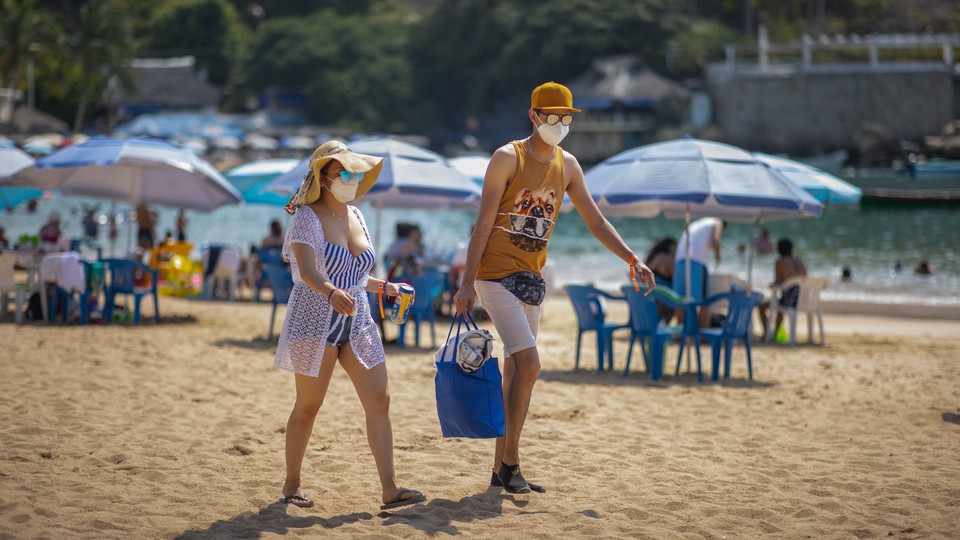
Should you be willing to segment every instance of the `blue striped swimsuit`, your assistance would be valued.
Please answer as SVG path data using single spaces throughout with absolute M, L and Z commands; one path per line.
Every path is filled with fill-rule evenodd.
M 347 290 L 357 285 L 368 275 L 374 264 L 376 256 L 372 246 L 363 251 L 359 256 L 353 256 L 348 249 L 336 244 L 327 242 L 324 251 L 324 260 L 328 277 L 334 286 L 343 290 Z M 346 316 L 334 311 L 327 342 L 332 345 L 340 347 L 349 340 L 350 331 L 352 323 L 352 316 Z M 366 298 L 359 298 L 355 301 L 366 301 Z

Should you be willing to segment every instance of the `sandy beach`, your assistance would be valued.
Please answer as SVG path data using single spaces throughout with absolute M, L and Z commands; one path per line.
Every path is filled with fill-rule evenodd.
M 410 538 L 455 536 L 516 538 L 519 532 L 545 538 L 957 538 L 960 534 L 960 321 L 839 314 L 826 317 L 827 346 L 755 346 L 753 383 L 747 382 L 744 350 L 736 348 L 731 382 L 698 384 L 695 374 L 669 375 L 655 385 L 642 373 L 594 372 L 593 338 L 586 338 L 580 371 L 573 371 L 575 319 L 567 299 L 550 297 L 541 326 L 542 373 L 534 394 L 522 449 L 525 476 L 548 487 L 548 494 L 510 495 L 488 486 L 492 441 L 442 439 L 436 416 L 431 349 L 388 349 L 397 466 L 401 484 L 425 491 L 428 503 L 387 514 L 379 512 L 379 486 L 364 434 L 362 410 L 347 376 L 338 368 L 317 422 L 304 467 L 304 488 L 318 503 L 314 509 L 287 508 L 277 502 L 283 477 L 283 431 L 293 398 L 293 376 L 273 368 L 274 343 L 266 340 L 270 304 L 203 302 L 162 297 L 162 324 L 91 326 L 0 325 L 0 538 L 272 538 L 281 536 Z M 616 340 L 617 368 L 625 364 L 626 340 Z

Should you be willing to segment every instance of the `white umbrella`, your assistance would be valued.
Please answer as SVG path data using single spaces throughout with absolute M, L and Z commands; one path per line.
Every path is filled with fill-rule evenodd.
M 688 138 L 684 138 L 631 149 L 609 158 L 588 171 L 585 176 L 589 192 L 603 212 L 610 215 L 653 217 L 661 213 L 671 218 L 684 218 L 687 226 L 691 217 L 712 216 L 731 221 L 749 223 L 766 222 L 780 219 L 820 215 L 823 207 L 817 200 L 780 174 L 764 165 L 750 153 L 734 146 Z M 687 264 L 686 271 L 687 292 L 689 290 L 690 272 Z
M 8 178 L 13 174 L 33 164 L 34 160 L 31 156 L 20 150 L 11 144 L 0 143 L 0 182 Z M 43 190 L 21 187 L 0 187 L 0 207 L 9 210 L 28 200 L 42 196 Z
M 424 148 L 387 137 L 374 137 L 350 143 L 350 148 L 359 153 L 383 157 L 384 165 L 380 177 L 366 196 L 381 205 L 403 208 L 413 207 L 435 209 L 447 207 L 478 208 L 482 191 L 465 175 L 438 154 Z
M 242 196 L 212 165 L 191 153 L 165 141 L 136 138 L 127 139 L 95 138 L 85 143 L 68 147 L 35 162 L 33 166 L 21 170 L 12 176 L 13 184 L 48 190 L 58 189 L 64 195 L 79 195 L 105 198 L 131 204 L 148 203 L 204 211 L 210 211 L 221 206 L 242 202 Z
M 483 180 L 488 166 L 492 156 L 482 155 L 468 155 L 452 158 L 448 161 L 455 167 L 469 177 L 475 183 L 479 186 L 482 186 Z
M 279 142 L 277 139 L 257 133 L 249 133 L 244 140 L 245 145 L 254 150 L 275 150 L 279 148 Z

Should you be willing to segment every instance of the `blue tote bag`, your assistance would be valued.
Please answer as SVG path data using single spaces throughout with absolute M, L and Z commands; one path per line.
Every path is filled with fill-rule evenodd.
M 467 373 L 454 361 L 435 361 L 437 372 L 435 378 L 437 409 L 443 437 L 450 438 L 456 437 L 471 438 L 496 438 L 504 435 L 505 422 L 502 387 L 502 380 L 498 359 L 491 357 L 476 371 Z M 451 332 L 456 324 L 459 338 L 458 315 L 451 324 Z M 439 357 L 445 358 L 442 352 Z

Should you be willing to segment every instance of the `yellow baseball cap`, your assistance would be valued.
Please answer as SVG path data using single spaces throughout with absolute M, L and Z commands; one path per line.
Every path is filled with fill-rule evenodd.
M 581 112 L 581 110 L 573 107 L 573 100 L 571 91 L 563 85 L 551 81 L 540 85 L 533 90 L 531 97 L 531 108 L 537 110 L 551 111 L 552 110 L 569 110 L 572 112 Z

